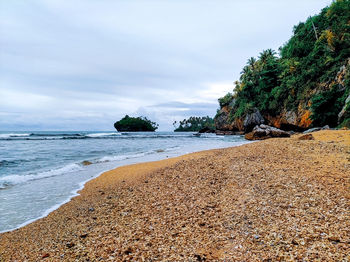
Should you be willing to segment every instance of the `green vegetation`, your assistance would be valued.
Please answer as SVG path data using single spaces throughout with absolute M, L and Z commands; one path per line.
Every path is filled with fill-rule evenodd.
M 240 79 L 236 83 L 233 94 L 229 93 L 219 100 L 220 107 L 229 106 L 232 118 L 242 118 L 256 107 L 263 116 L 276 116 L 284 112 L 290 111 L 298 113 L 308 111 L 312 112 L 310 118 L 315 126 L 329 125 L 334 126 L 348 126 L 350 122 L 349 113 L 339 122 L 338 115 L 345 104 L 346 99 L 350 93 L 350 0 L 339 0 L 333 2 L 330 6 L 323 9 L 320 14 L 308 18 L 306 22 L 299 23 L 294 29 L 292 38 L 279 49 L 279 55 L 274 51 L 270 49 L 264 51 L 256 58 L 250 58 L 241 73 Z
M 119 121 L 115 122 L 114 126 L 117 130 L 118 131 L 122 132 L 129 131 L 154 131 L 158 128 L 158 124 L 155 124 L 157 123 L 151 121 L 145 117 L 130 117 L 127 115 Z
M 178 122 L 176 121 L 172 124 L 175 128 L 174 132 L 188 131 L 197 132 L 202 129 L 205 128 L 211 129 L 215 129 L 214 120 L 208 116 L 204 117 L 191 117 Z

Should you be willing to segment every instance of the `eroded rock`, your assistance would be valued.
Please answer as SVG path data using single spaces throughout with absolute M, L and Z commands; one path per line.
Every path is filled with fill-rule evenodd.
M 244 130 L 246 133 L 251 131 L 255 126 L 262 124 L 264 124 L 265 121 L 263 117 L 258 109 L 254 109 L 256 110 L 252 113 L 247 115 L 246 116 L 243 123 L 244 129 Z
M 262 140 L 270 138 L 279 137 L 290 137 L 290 134 L 287 132 L 277 128 L 261 124 L 262 125 L 254 127 L 253 131 L 245 135 L 245 139 L 250 140 Z

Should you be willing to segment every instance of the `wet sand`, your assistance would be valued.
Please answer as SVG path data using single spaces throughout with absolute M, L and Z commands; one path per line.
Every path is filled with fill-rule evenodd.
M 42 219 L 12 232 L 0 234 L 0 261 L 190 261 L 218 261 L 295 260 L 348 261 L 350 250 L 350 131 L 321 131 L 312 134 L 316 140 L 298 140 L 299 135 L 285 139 L 271 139 L 232 148 L 199 152 L 176 158 L 121 167 L 105 173 L 86 184 L 80 195 Z

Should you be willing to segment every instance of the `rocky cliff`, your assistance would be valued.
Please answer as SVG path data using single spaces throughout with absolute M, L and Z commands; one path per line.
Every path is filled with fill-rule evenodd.
M 219 99 L 220 107 L 215 118 L 215 125 L 217 130 L 228 131 L 238 131 L 249 132 L 257 125 L 263 124 L 286 130 L 302 131 L 311 127 L 328 125 L 332 127 L 350 127 L 350 29 L 349 25 L 350 17 L 350 0 L 339 0 L 333 2 L 330 6 L 323 9 L 321 13 L 294 27 L 294 34 L 288 42 L 280 48 L 279 56 L 271 49 L 263 51 L 257 58 L 251 57 L 242 71 L 239 81 L 235 82 L 233 93 L 229 93 L 224 97 Z
M 217 130 L 230 131 L 242 131 L 246 133 L 251 131 L 256 125 L 264 124 L 285 130 L 302 131 L 307 129 L 313 126 L 312 113 L 311 109 L 312 101 L 312 97 L 325 91 L 330 90 L 332 86 L 337 85 L 339 92 L 343 92 L 343 94 L 348 94 L 337 116 L 338 116 L 336 120 L 337 124 L 350 127 L 350 121 L 348 120 L 350 117 L 350 94 L 346 93 L 347 88 L 349 88 L 345 83 L 350 72 L 350 57 L 343 66 L 341 66 L 334 79 L 327 83 L 321 84 L 310 93 L 307 99 L 299 102 L 297 108 L 293 110 L 289 110 L 281 105 L 281 113 L 275 115 L 268 112 L 260 112 L 259 108 L 254 108 L 252 112 L 245 113 L 242 117 L 234 117 L 236 110 L 234 93 L 230 103 L 220 107 L 215 118 L 215 125 Z

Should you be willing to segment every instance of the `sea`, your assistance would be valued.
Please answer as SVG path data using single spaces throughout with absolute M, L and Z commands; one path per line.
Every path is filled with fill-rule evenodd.
M 124 133 L 107 131 L 103 132 L 89 132 L 85 131 L 29 132 L 0 132 L 0 232 L 10 231 L 21 227 L 47 215 L 51 212 L 77 195 L 79 190 L 83 188 L 84 184 L 104 172 L 120 166 L 137 163 L 164 159 L 204 150 L 236 146 L 248 143 L 242 136 L 220 136 L 213 134 L 202 134 L 198 136 L 190 132 L 128 132 Z

